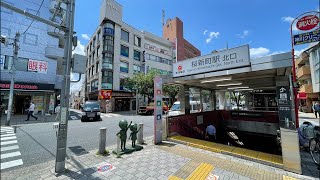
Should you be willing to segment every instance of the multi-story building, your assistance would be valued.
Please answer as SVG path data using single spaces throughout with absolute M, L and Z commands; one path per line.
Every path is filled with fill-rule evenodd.
M 102 90 L 112 90 L 112 96 L 111 100 L 99 100 L 103 111 L 104 111 L 107 103 L 110 110 L 113 111 L 127 111 L 136 109 L 136 100 L 133 93 L 127 90 L 124 86 L 124 79 L 131 76 L 135 73 L 146 73 L 151 69 L 156 69 L 163 73 L 163 74 L 172 73 L 172 59 L 173 61 L 172 48 L 173 44 L 169 41 L 145 31 L 140 31 L 122 21 L 122 6 L 113 0 L 103 0 L 101 7 L 99 25 L 86 47 L 87 64 L 86 65 L 86 95 L 88 100 L 98 100 L 99 93 Z
M 193 45 L 186 40 L 183 35 L 183 22 L 177 17 L 173 18 L 175 19 L 168 19 L 163 27 L 163 38 L 164 38 L 174 43 L 175 47 L 175 53 L 174 51 L 177 61 L 178 61 L 195 57 L 200 56 L 201 54 L 200 50 L 199 50 Z
M 306 112 L 311 112 L 312 110 L 312 105 L 317 101 L 319 101 L 319 51 L 320 53 L 319 47 L 319 43 L 316 45 L 312 46 L 300 54 L 300 56 L 296 59 L 295 63 L 296 65 L 296 69 L 297 79 L 300 84 L 300 87 L 298 95 L 300 110 Z
M 16 70 L 13 103 L 13 111 L 18 114 L 24 113 L 24 111 L 28 106 L 29 102 L 31 101 L 35 102 L 36 112 L 41 112 L 43 113 L 53 111 L 56 100 L 56 95 L 61 87 L 61 76 L 57 76 L 57 59 L 63 56 L 63 49 L 59 47 L 59 43 L 57 38 L 53 36 L 54 32 L 54 28 L 32 19 L 14 12 L 5 8 L 1 7 L 1 34 L 9 38 L 10 42 L 14 42 L 12 40 L 15 36 L 16 32 L 20 33 L 18 57 L 18 60 L 13 63 Z M 1 43 L 1 91 L 1 104 L 3 112 L 8 108 L 9 91 L 11 76 L 11 64 L 13 60 L 13 45 L 5 46 Z M 40 6 L 41 1 L 33 0 L 23 1 L 23 3 L 19 0 L 6 0 L 6 2 L 30 13 L 36 14 Z M 53 8 L 56 3 L 55 1 L 45 0 L 42 5 L 38 14 L 40 16 L 48 20 L 52 16 Z

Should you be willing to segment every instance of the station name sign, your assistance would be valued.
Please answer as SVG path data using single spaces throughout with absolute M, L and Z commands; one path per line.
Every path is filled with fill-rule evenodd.
M 207 55 L 190 59 L 185 60 L 177 62 L 173 64 L 173 77 L 177 77 L 196 74 L 216 71 L 239 67 L 247 66 L 251 65 L 250 64 L 249 45 L 244 45 L 246 46 L 242 46 L 234 48 L 221 51 Z

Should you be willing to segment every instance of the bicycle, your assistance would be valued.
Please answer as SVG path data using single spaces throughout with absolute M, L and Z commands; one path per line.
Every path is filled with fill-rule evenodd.
M 309 144 L 309 151 L 311 155 L 314 162 L 320 167 L 320 126 L 315 126 L 314 131 L 315 131 L 315 135 L 314 137 L 310 139 Z

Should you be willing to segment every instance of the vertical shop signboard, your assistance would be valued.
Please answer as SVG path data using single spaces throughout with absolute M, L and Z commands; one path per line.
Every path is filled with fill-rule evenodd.
M 154 80 L 154 143 L 157 144 L 161 143 L 162 141 L 162 111 L 163 113 L 162 106 L 162 78 L 158 77 L 157 76 Z
M 278 86 L 277 89 L 278 102 L 278 106 L 279 110 L 278 109 L 280 125 L 281 128 L 290 129 L 295 129 L 295 124 L 292 119 L 291 103 L 290 96 L 290 90 L 289 86 Z

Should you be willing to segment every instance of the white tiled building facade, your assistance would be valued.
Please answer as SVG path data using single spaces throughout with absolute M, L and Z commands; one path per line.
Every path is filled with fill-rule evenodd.
M 8 37 L 11 44 L 15 36 L 16 32 L 20 33 L 19 43 L 18 60 L 14 62 L 16 71 L 15 80 L 14 98 L 13 100 L 14 108 L 13 110 L 15 114 L 20 114 L 25 113 L 26 106 L 32 100 L 36 106 L 36 112 L 40 112 L 43 114 L 46 112 L 53 112 L 54 107 L 58 102 L 55 101 L 55 97 L 61 88 L 61 84 L 62 76 L 56 75 L 59 69 L 57 66 L 57 60 L 63 58 L 63 48 L 59 48 L 59 39 L 53 35 L 54 31 L 54 28 L 38 21 L 32 21 L 32 19 L 14 12 L 3 7 L 1 7 L 1 35 Z M 1 56 L 0 69 L 1 73 L 0 88 L 2 112 L 7 109 L 9 94 L 9 86 L 11 78 L 11 63 L 13 60 L 13 46 L 11 45 L 5 46 L 1 43 Z M 36 0 L 24 0 L 23 2 L 19 0 L 4 0 L 4 2 L 30 13 L 36 14 L 40 6 L 38 16 L 48 20 L 52 15 L 56 1 L 52 0 L 44 0 L 41 6 L 42 1 Z M 60 17 L 59 13 L 56 18 L 59 22 Z
M 136 109 L 135 98 L 132 92 L 128 92 L 123 85 L 124 78 L 131 77 L 135 73 L 146 73 L 151 69 L 157 69 L 163 74 L 167 74 L 172 73 L 172 63 L 173 59 L 172 52 L 172 48 L 173 44 L 169 41 L 145 31 L 140 31 L 122 21 L 122 6 L 113 0 L 104 0 L 101 5 L 100 18 L 100 24 L 88 43 L 86 47 L 87 64 L 86 75 L 86 97 L 91 100 L 98 100 L 98 97 L 100 90 L 112 90 L 112 98 L 110 101 L 100 100 L 103 112 L 107 103 L 109 106 L 110 111 L 127 111 Z

